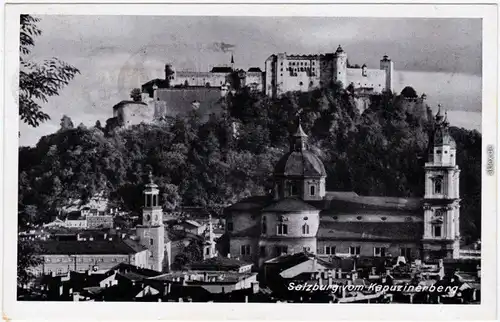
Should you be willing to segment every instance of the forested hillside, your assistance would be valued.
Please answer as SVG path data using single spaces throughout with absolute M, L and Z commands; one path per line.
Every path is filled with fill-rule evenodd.
M 32 221 L 39 222 L 48 221 L 69 197 L 87 198 L 98 191 L 105 190 L 110 198 L 128 210 L 139 212 L 142 200 L 141 192 L 149 170 L 153 171 L 155 179 L 163 194 L 162 203 L 167 210 L 184 205 L 196 205 L 220 208 L 248 195 L 267 193 L 271 187 L 270 175 L 277 160 L 288 148 L 288 133 L 294 128 L 299 110 L 304 130 L 309 134 L 310 147 L 323 161 L 328 174 L 327 190 L 351 190 L 364 195 L 423 196 L 424 163 L 426 159 L 428 123 L 424 114 L 406 110 L 403 97 L 390 94 L 383 95 L 374 100 L 370 109 L 359 115 L 351 95 L 333 85 L 332 88 L 303 93 L 290 93 L 277 100 L 243 90 L 227 99 L 224 113 L 212 116 L 208 122 L 202 123 L 195 110 L 186 118 L 179 117 L 160 124 L 139 125 L 128 129 L 113 131 L 103 128 L 98 124 L 91 128 L 64 126 L 56 133 L 42 138 L 35 148 L 20 147 L 19 196 L 20 222 Z M 453 128 L 451 132 L 457 143 L 457 162 L 462 170 L 460 186 L 462 201 L 461 216 L 463 236 L 477 239 L 480 235 L 481 134 L 476 131 Z M 237 137 L 233 135 L 233 121 L 239 124 Z

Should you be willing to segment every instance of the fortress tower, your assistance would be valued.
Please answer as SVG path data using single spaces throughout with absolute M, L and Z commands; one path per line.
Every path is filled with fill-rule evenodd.
M 387 55 L 384 55 L 382 60 L 380 62 L 380 69 L 385 71 L 386 77 L 385 91 L 386 90 L 394 91 L 393 90 L 394 68 L 394 64 L 391 60 Z
M 150 171 L 149 178 L 149 183 L 146 185 L 143 193 L 145 198 L 144 201 L 145 203 L 143 209 L 142 224 L 137 226 L 136 231 L 140 244 L 149 249 L 149 268 L 161 272 L 162 270 L 165 250 L 164 239 L 165 230 L 163 224 L 163 215 L 161 207 L 159 205 L 159 190 L 157 185 L 153 181 L 152 173 Z
M 460 237 L 459 224 L 459 177 L 460 171 L 456 163 L 456 143 L 449 133 L 449 125 L 446 115 L 442 117 L 440 106 L 439 110 L 435 117 L 435 126 L 431 136 L 429 149 L 430 153 L 428 161 L 425 165 L 425 185 L 424 208 L 424 233 L 422 243 L 424 260 L 435 258 L 458 258 L 459 254 L 459 241 Z
M 334 55 L 333 62 L 334 71 L 333 78 L 334 81 L 342 83 L 342 87 L 344 88 L 348 86 L 347 79 L 347 55 L 344 51 L 340 45 L 339 45 Z

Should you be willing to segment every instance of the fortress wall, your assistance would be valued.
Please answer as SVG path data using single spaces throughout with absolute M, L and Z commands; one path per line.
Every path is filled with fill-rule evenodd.
M 353 83 L 355 88 L 360 88 L 358 87 L 367 88 L 373 88 L 374 92 L 380 93 L 385 89 L 386 79 L 386 74 L 384 70 L 368 69 L 367 72 L 367 76 L 362 76 L 362 68 L 347 68 L 347 85 Z
M 227 78 L 228 74 L 226 73 L 199 73 L 191 72 L 187 73 L 177 72 L 175 78 L 171 82 L 172 86 L 180 85 L 184 86 L 187 81 L 188 86 L 194 86 L 205 87 L 209 83 L 211 87 L 219 87 L 227 82 Z
M 257 89 L 262 90 L 263 86 L 263 77 L 262 73 L 258 72 L 247 72 L 246 77 L 246 85 L 249 85 L 254 83 L 257 84 Z
M 116 111 L 118 118 L 123 122 L 123 126 L 126 127 L 142 123 L 151 123 L 154 118 L 154 109 L 151 105 L 142 103 L 135 103 L 131 102 L 121 105 Z
M 307 72 L 297 72 L 297 76 L 290 76 L 290 72 L 287 72 L 284 81 L 284 86 L 283 84 L 284 91 L 300 91 L 304 92 L 310 90 L 311 88 L 315 88 L 319 86 L 320 78 L 319 76 L 308 76 L 311 75 Z

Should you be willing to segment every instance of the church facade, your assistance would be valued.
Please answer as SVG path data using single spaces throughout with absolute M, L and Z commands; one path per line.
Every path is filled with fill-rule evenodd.
M 425 166 L 425 194 L 423 198 L 409 198 L 361 196 L 353 192 L 337 191 L 325 191 L 326 172 L 322 161 L 307 148 L 307 136 L 299 123 L 295 134 L 291 136 L 290 150 L 277 163 L 274 170 L 274 188 L 272 195 L 248 197 L 225 209 L 230 256 L 254 263 L 259 267 L 267 260 L 287 253 L 310 252 L 327 259 L 334 256 L 404 256 L 407 260 L 422 259 L 457 258 L 459 251 L 459 169 L 455 162 L 456 156 L 456 145 L 449 133 L 447 120 L 439 111 L 435 118 L 435 128 L 431 134 L 429 159 Z

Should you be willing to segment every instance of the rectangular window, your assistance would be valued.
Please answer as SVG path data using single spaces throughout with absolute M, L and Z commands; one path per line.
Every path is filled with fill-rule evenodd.
M 349 250 L 350 255 L 360 255 L 360 246 L 351 246 L 350 245 Z
M 233 231 L 233 223 L 232 222 L 228 222 L 227 225 L 227 230 L 229 231 Z
M 150 240 L 150 244 L 151 246 L 154 245 L 154 240 L 152 237 Z
M 442 226 L 440 225 L 435 225 L 434 228 L 433 233 L 434 231 L 434 237 L 441 237 L 442 235 Z
M 275 248 L 275 252 L 276 256 L 281 256 L 279 255 L 287 254 L 288 252 L 288 246 L 276 246 Z
M 334 246 L 325 246 L 325 254 L 328 255 L 335 255 L 336 251 L 336 247 Z
M 267 256 L 266 253 L 266 247 L 264 246 L 260 246 L 260 252 L 259 252 L 261 257 L 265 257 Z
M 315 196 L 315 191 L 316 193 L 315 188 L 317 188 L 313 185 L 311 185 L 310 188 L 310 194 L 311 196 Z
M 250 245 L 241 245 L 240 249 L 240 253 L 242 256 L 246 256 L 250 255 Z
M 385 257 L 385 248 L 383 247 L 374 247 L 374 256 L 379 257 Z
M 282 223 L 279 223 L 277 226 L 277 235 L 287 235 L 288 233 L 287 225 Z
M 206 255 L 210 255 L 210 248 L 206 248 L 206 253 L 205 251 Z

